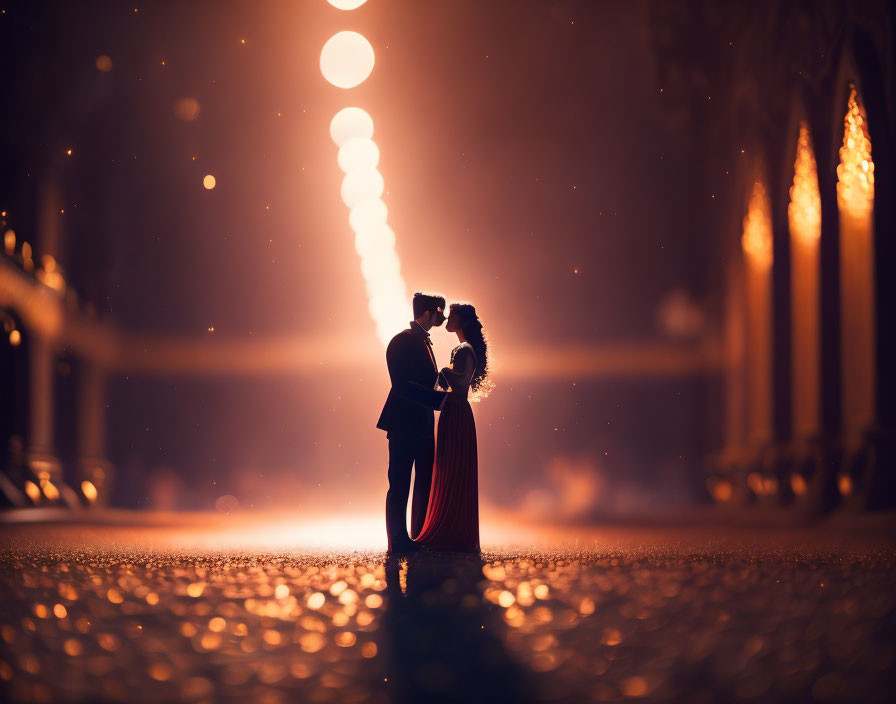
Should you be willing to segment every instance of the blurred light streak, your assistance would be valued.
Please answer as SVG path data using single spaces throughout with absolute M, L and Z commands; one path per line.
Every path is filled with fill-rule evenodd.
M 361 268 L 369 301 L 368 310 L 375 322 L 378 338 L 385 345 L 397 331 L 405 326 L 409 315 L 406 286 L 401 271 L 400 261 L 394 249 L 396 235 L 387 225 L 388 210 L 381 198 L 385 188 L 384 178 L 376 168 L 379 162 L 379 148 L 373 140 L 373 121 L 369 114 L 357 107 L 346 107 L 336 114 L 330 123 L 330 136 L 339 149 L 336 162 L 345 174 L 340 189 L 342 200 L 349 209 L 349 225 L 355 233 L 355 249 L 361 259 Z M 350 88 L 364 81 L 372 70 L 374 62 L 374 51 L 365 37 L 353 32 L 340 32 L 327 41 L 321 53 L 320 68 L 325 78 L 334 85 L 343 88 Z

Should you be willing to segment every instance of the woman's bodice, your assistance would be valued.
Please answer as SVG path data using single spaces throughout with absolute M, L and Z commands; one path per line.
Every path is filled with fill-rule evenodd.
M 451 354 L 451 367 L 446 367 L 442 371 L 450 387 L 452 393 L 465 398 L 467 397 L 471 381 L 476 368 L 476 357 L 472 346 L 468 343 L 464 342 L 454 348 Z

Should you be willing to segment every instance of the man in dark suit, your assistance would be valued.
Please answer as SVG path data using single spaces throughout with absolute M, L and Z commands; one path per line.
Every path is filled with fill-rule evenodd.
M 412 552 L 419 548 L 411 539 L 419 533 L 424 523 L 431 486 L 435 450 L 434 433 L 434 410 L 441 410 L 447 394 L 434 388 L 439 374 L 428 330 L 445 322 L 445 299 L 441 296 L 417 292 L 413 298 L 413 319 L 409 328 L 398 333 L 388 344 L 386 356 L 392 386 L 376 427 L 387 431 L 389 451 L 388 490 L 386 501 L 386 524 L 390 552 Z M 415 472 L 411 517 L 411 535 L 406 530 L 406 515 L 412 468 Z

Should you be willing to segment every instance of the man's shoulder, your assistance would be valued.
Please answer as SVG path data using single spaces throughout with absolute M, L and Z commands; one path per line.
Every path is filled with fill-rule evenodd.
M 408 344 L 413 342 L 416 337 L 411 329 L 407 328 L 395 334 L 388 344 L 387 349 L 393 349 L 407 346 Z

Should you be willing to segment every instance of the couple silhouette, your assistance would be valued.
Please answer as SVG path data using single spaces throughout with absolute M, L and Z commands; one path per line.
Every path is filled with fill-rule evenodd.
M 470 390 L 483 393 L 488 372 L 487 344 L 482 325 L 472 304 L 452 303 L 447 318 L 444 313 L 446 305 L 444 296 L 419 292 L 413 295 L 413 322 L 390 341 L 385 355 L 392 386 L 376 427 L 387 432 L 389 455 L 386 524 L 389 554 L 402 554 L 423 549 L 468 552 L 479 552 L 478 493 L 478 464 L 475 422 L 469 400 Z M 430 330 L 445 323 L 447 331 L 457 334 L 459 344 L 452 350 L 450 366 L 439 370 L 432 348 Z M 412 471 L 414 475 L 410 534 L 406 518 Z M 438 434 L 434 433 L 435 411 L 439 411 Z

